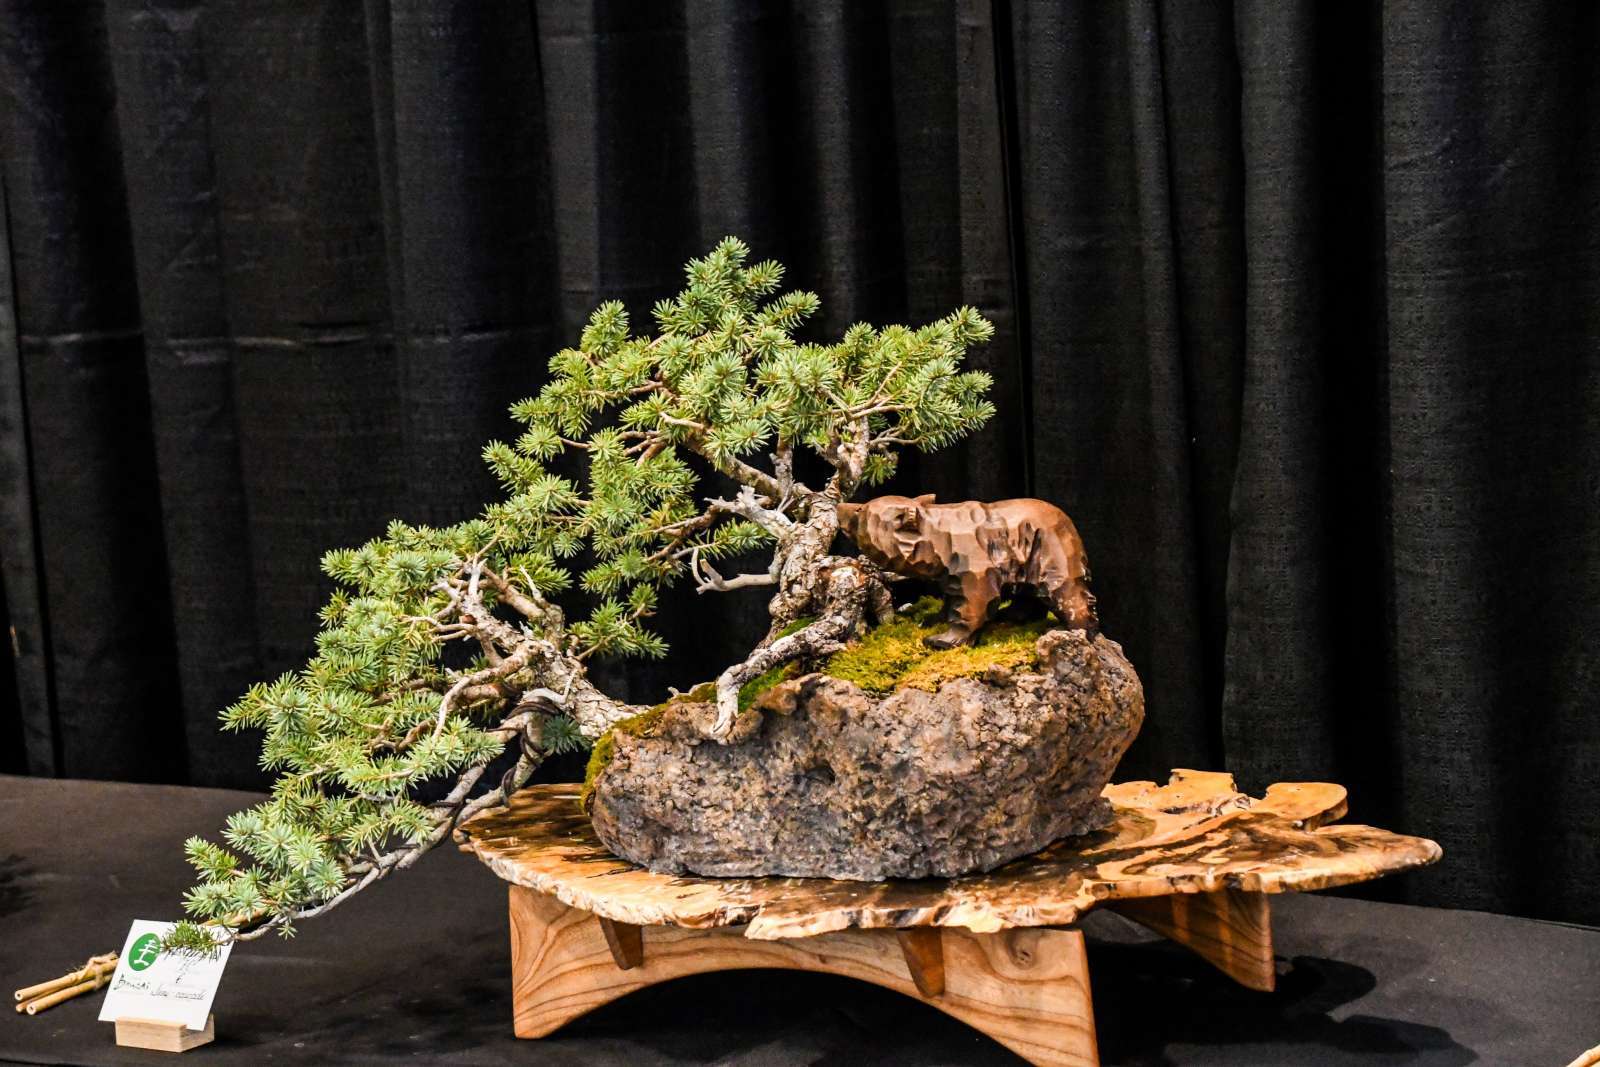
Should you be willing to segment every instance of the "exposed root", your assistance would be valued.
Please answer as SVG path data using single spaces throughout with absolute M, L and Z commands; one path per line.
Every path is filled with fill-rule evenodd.
M 707 735 L 725 744 L 729 740 L 738 711 L 739 691 L 745 683 L 782 664 L 796 660 L 818 658 L 839 650 L 864 623 L 869 600 L 875 605 L 887 596 L 886 591 L 881 598 L 873 591 L 882 587 L 868 565 L 859 560 L 827 556 L 820 572 L 827 579 L 823 591 L 824 604 L 816 620 L 803 628 L 756 649 L 747 659 L 724 670 L 716 682 L 716 717 Z

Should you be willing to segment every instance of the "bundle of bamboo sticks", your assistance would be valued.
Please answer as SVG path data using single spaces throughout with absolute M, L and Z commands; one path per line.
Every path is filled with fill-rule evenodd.
M 16 990 L 14 995 L 17 1002 L 16 1011 L 33 1015 L 65 1001 L 100 988 L 109 981 L 114 972 L 118 958 L 116 952 L 90 958 L 83 967 L 54 980 Z

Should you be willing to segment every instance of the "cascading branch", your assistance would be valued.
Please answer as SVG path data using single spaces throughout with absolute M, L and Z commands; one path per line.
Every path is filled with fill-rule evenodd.
M 213 940 L 201 923 L 243 940 L 273 929 L 289 937 L 297 920 L 321 914 L 444 840 L 459 821 L 505 801 L 547 755 L 581 748 L 642 709 L 611 698 L 589 682 L 585 663 L 598 656 L 662 656 L 667 644 L 650 627 L 660 588 L 687 577 L 702 592 L 772 585 L 770 631 L 747 658 L 720 674 L 714 738 L 727 740 L 743 683 L 784 662 L 835 652 L 873 615 L 891 612 L 882 574 L 860 558 L 830 556 L 840 502 L 893 475 L 898 448 L 937 449 L 966 436 L 992 416 L 989 375 L 960 369 L 967 349 L 992 337 L 992 325 L 970 307 L 921 328 L 853 326 L 834 344 L 799 343 L 793 334 L 820 306 L 812 292 L 777 293 L 784 270 L 773 261 L 749 265 L 746 245 L 730 237 L 687 267 L 687 288 L 653 308 L 659 334 L 633 337 L 624 306 L 609 301 L 594 312 L 577 345 L 553 356 L 544 388 L 511 408 L 522 434 L 483 450 L 508 495 L 475 518 L 443 529 L 392 522 L 383 538 L 325 555 L 322 568 L 340 585 L 322 611 L 316 653 L 302 670 L 254 687 L 223 713 L 224 728 L 263 730 L 262 766 L 280 773 L 269 800 L 229 818 L 221 845 L 196 838 L 186 846 L 200 879 L 184 901 L 192 918 L 169 939 L 175 948 L 204 948 Z M 714 564 L 765 547 L 772 551 L 767 570 L 724 578 Z M 736 484 L 731 497 L 699 498 L 694 456 Z M 796 479 L 795 452 L 802 447 L 822 458 L 830 475 L 815 488 Z M 578 587 L 593 608 L 570 621 L 553 599 Z M 477 789 L 488 768 L 511 745 L 518 760 L 490 789 Z M 416 799 L 422 786 L 448 789 L 437 802 Z

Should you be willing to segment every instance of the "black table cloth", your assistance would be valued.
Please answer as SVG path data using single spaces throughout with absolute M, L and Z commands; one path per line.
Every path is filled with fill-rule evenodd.
M 183 1064 L 364 1064 L 402 1060 L 453 1065 L 548 1064 L 1018 1064 L 1011 1052 L 926 1005 L 868 985 L 831 977 L 767 971 L 712 975 L 651 988 L 608 1006 L 537 1043 L 512 1036 L 504 885 L 477 862 L 447 847 L 283 941 L 275 938 L 237 947 L 215 1004 L 217 1041 L 183 1056 Z M 1329 897 L 1286 896 L 1273 898 L 1281 981 L 1273 995 L 1243 990 L 1194 957 L 1111 914 L 1094 914 L 1086 924 L 1101 1054 L 1105 1064 L 1462 1064 L 1562 1065 L 1600 1041 L 1600 930 L 1468 912 L 1416 908 Z M 0 980 L 6 990 L 57 976 L 94 953 L 119 950 L 132 918 L 176 919 L 180 893 L 190 883 L 180 844 L 192 833 L 214 836 L 226 814 L 259 799 L 248 793 L 0 776 Z M 35 1064 L 154 1064 L 165 1054 L 118 1049 L 93 994 L 30 1018 L 7 1011 L 0 1027 L 0 1062 Z

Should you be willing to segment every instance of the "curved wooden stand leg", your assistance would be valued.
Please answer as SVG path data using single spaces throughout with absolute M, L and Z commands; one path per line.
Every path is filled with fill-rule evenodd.
M 1245 987 L 1270 993 L 1275 987 L 1275 963 L 1267 894 L 1228 889 L 1210 893 L 1180 893 L 1162 897 L 1123 899 L 1110 902 L 1105 906 L 1187 947 Z
M 778 968 L 830 973 L 874 983 L 920 999 L 983 1032 L 1035 1064 L 1057 1067 L 1093 1067 L 1098 1064 L 1089 981 L 1082 935 L 1078 931 L 1028 927 L 981 935 L 954 928 L 908 931 L 851 929 L 795 940 L 757 941 L 744 938 L 741 928 L 632 927 L 608 922 L 520 886 L 510 887 L 514 1032 L 524 1038 L 542 1037 L 584 1013 L 648 985 L 694 974 L 749 968 Z

